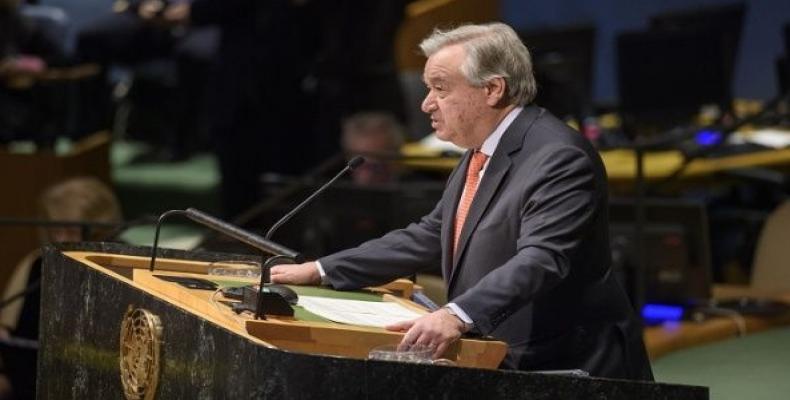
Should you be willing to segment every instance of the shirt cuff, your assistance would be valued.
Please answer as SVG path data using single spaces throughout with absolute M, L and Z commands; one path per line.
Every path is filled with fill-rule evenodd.
M 470 326 L 474 326 L 474 322 L 457 304 L 453 303 L 449 303 L 445 306 L 449 308 L 464 322 L 464 323 Z
M 323 267 L 320 262 L 321 261 L 315 260 L 315 263 L 321 279 L 321 284 L 324 285 L 329 285 L 329 281 L 326 273 Z

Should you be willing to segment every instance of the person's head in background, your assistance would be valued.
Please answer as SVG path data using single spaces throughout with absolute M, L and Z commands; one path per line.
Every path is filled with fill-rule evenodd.
M 46 189 L 39 199 L 40 217 L 45 220 L 58 221 L 73 221 L 103 223 L 120 223 L 122 219 L 120 204 L 112 190 L 98 179 L 91 177 L 78 177 L 65 180 Z M 49 242 L 73 242 L 102 239 L 113 229 L 105 228 L 90 228 L 88 237 L 83 237 L 83 230 L 78 226 L 70 226 L 68 227 L 54 227 L 43 230 L 41 235 L 43 240 Z
M 385 112 L 365 112 L 355 114 L 344 120 L 342 128 L 342 149 L 347 156 L 360 155 L 367 161 L 352 171 L 352 178 L 354 182 L 361 185 L 391 183 L 397 180 L 399 173 L 393 160 L 397 159 L 404 141 L 404 128 L 393 115 Z

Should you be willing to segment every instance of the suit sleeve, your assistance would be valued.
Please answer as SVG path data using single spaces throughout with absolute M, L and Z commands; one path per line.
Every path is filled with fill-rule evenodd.
M 441 260 L 441 226 L 442 202 L 440 201 L 432 212 L 422 218 L 419 222 L 411 224 L 406 228 L 390 232 L 383 237 L 366 242 L 358 247 L 336 253 L 319 260 L 326 272 L 329 283 L 336 289 L 349 290 L 386 283 L 395 279 L 411 275 L 417 272 L 439 264 Z
M 489 273 L 469 290 L 452 300 L 472 318 L 479 333 L 489 334 L 504 320 L 514 312 L 543 293 L 549 291 L 567 277 L 571 268 L 570 261 L 590 231 L 597 212 L 603 186 L 596 183 L 596 177 L 589 156 L 578 148 L 565 146 L 545 149 L 537 169 L 530 171 L 538 180 L 526 190 L 521 208 L 521 222 L 515 255 L 500 266 Z

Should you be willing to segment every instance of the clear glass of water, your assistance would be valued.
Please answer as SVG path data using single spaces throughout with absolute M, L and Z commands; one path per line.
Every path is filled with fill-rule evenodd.
M 208 274 L 212 276 L 220 276 L 230 278 L 246 278 L 260 280 L 261 269 L 260 262 L 239 260 L 230 260 L 228 261 L 215 261 L 210 264 L 208 270 Z
M 404 350 L 398 350 L 398 344 L 388 344 L 375 347 L 368 353 L 368 359 L 417 363 L 432 363 L 432 359 L 433 349 L 425 346 L 416 345 Z

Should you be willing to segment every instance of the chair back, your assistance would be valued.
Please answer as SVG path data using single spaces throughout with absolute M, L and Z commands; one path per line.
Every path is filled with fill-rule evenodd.
M 11 273 L 11 276 L 6 286 L 2 292 L 2 301 L 5 301 L 25 291 L 28 285 L 29 277 L 32 267 L 36 261 L 41 257 L 41 253 L 40 249 L 35 249 L 22 258 Z M 6 328 L 15 329 L 19 320 L 25 299 L 23 297 L 6 304 L 0 311 L 0 326 Z
M 755 254 L 752 270 L 751 287 L 762 291 L 775 291 L 790 292 L 790 200 L 786 200 L 769 215 L 761 231 Z

